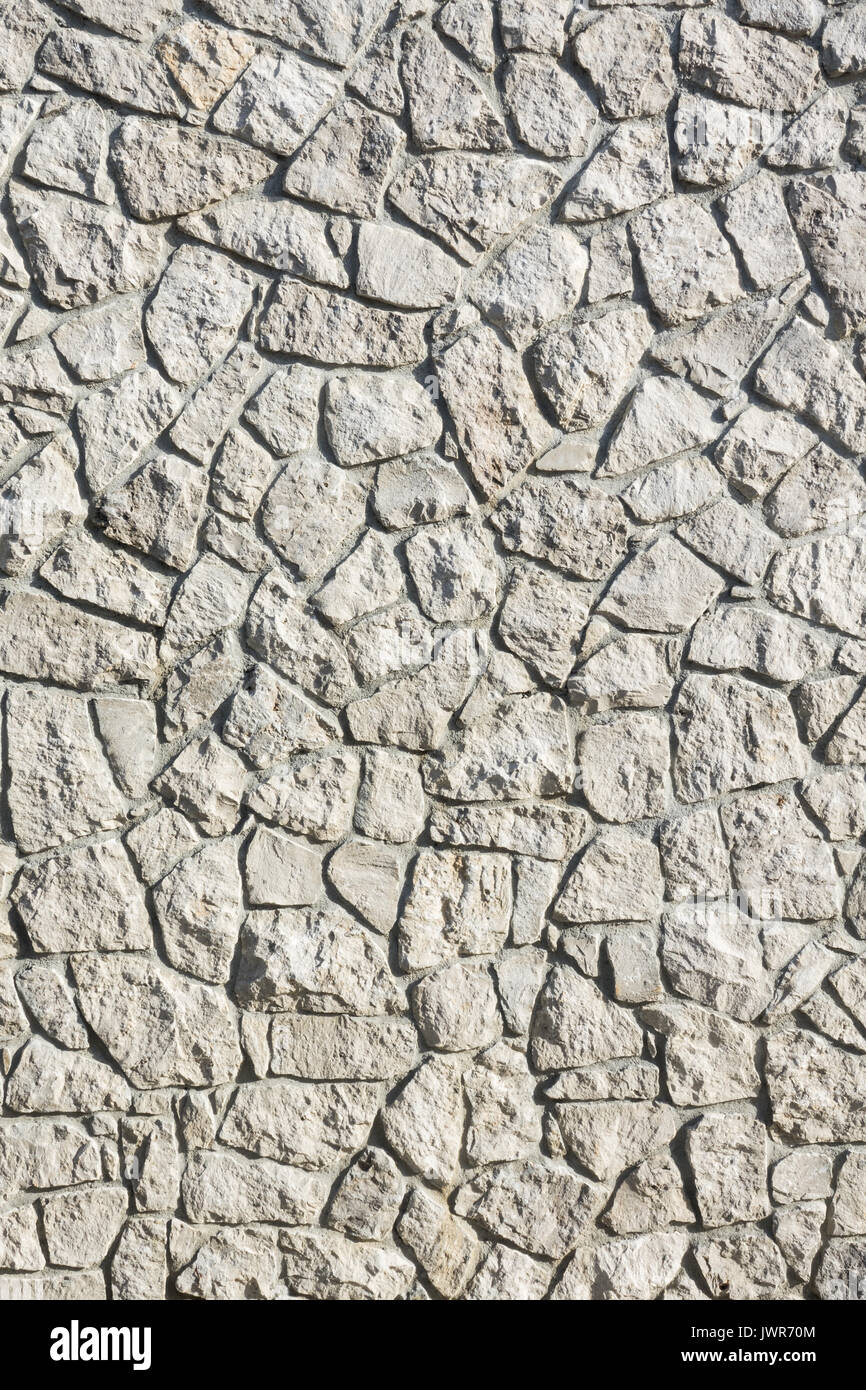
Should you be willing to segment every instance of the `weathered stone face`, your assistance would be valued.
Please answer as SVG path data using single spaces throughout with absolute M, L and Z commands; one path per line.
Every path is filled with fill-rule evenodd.
M 866 3 L 797 0 L 237 0 L 0 0 L 0 1299 L 478 1301 L 837 1298 L 864 1262 L 866 1010 Z

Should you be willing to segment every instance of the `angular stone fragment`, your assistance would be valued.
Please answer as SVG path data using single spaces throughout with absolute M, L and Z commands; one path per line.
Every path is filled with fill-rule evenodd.
M 234 1092 L 219 1133 L 221 1142 L 231 1147 L 313 1171 L 344 1161 L 364 1143 L 377 1106 L 379 1087 L 368 1083 L 326 1083 L 315 1085 L 292 1081 L 278 1081 L 241 1086 Z
M 6 575 L 24 575 L 32 568 L 35 557 L 70 527 L 81 523 L 86 515 L 86 506 L 80 494 L 75 475 L 78 459 L 72 436 L 66 431 L 54 436 L 7 479 L 0 490 L 0 520 L 3 532 L 0 536 L 0 568 Z
M 447 247 L 471 265 L 502 236 L 514 232 L 553 196 L 558 186 L 559 176 L 540 162 L 517 156 L 487 157 L 480 155 L 447 152 L 419 159 L 398 175 L 387 190 L 390 201 L 413 223 L 437 236 Z
M 121 474 L 128 471 L 146 447 L 150 446 L 179 411 L 182 399 L 176 389 L 168 385 L 155 369 L 145 366 L 83 399 L 76 409 L 76 419 L 82 442 L 84 469 L 88 484 L 94 493 L 99 494 Z
M 806 264 L 790 223 L 779 182 L 764 170 L 721 200 L 721 207 L 726 229 L 740 252 L 751 280 L 757 289 L 766 289 L 801 274 Z
M 83 1052 L 71 1052 L 56 1047 L 39 1037 L 33 1037 L 19 1055 L 5 1088 L 5 1104 L 10 1110 L 21 1113 L 75 1113 L 98 1110 L 125 1110 L 130 1102 L 130 1091 L 123 1078 L 108 1065 Z
M 386 1143 L 405 1165 L 436 1187 L 449 1189 L 455 1180 L 464 1130 L 464 1111 L 459 1064 L 452 1058 L 429 1054 L 382 1110 L 380 1119 Z
M 482 90 L 434 35 L 418 26 L 409 29 L 404 33 L 401 75 L 407 94 L 410 121 L 415 142 L 421 149 L 501 150 L 508 148 L 508 139 L 501 117 L 494 111 Z
M 652 920 L 659 912 L 664 888 L 656 848 L 649 840 L 618 828 L 602 831 L 590 844 L 566 881 L 554 907 L 554 914 L 558 919 L 577 924 L 596 922 Z
M 324 427 L 338 463 L 349 467 L 412 452 L 436 444 L 442 431 L 442 421 L 426 389 L 409 376 L 381 375 L 364 374 L 330 377 L 325 390 Z
M 73 850 L 27 864 L 22 870 L 12 895 L 32 946 L 36 952 L 51 954 L 69 951 L 124 951 L 148 949 L 153 943 L 143 895 L 120 841 L 106 840 L 82 849 Z
M 275 370 L 244 410 L 244 420 L 252 424 L 275 455 L 281 457 L 314 445 L 319 416 L 319 399 L 322 381 L 321 373 L 307 366 L 297 364 Z
M 772 992 L 770 979 L 764 968 L 757 923 L 739 910 L 730 900 L 684 905 L 665 914 L 661 960 L 677 992 L 742 1021 L 748 1021 L 758 1016 L 768 1004 Z
M 623 122 L 601 142 L 570 187 L 560 215 L 564 221 L 582 223 L 608 217 L 642 207 L 673 192 L 667 136 L 663 125 L 645 121 Z
M 417 838 L 425 817 L 423 789 L 416 760 L 410 755 L 392 750 L 369 749 L 365 754 L 363 776 L 357 799 L 354 818 L 355 829 L 366 836 L 395 843 L 403 843 Z
M 783 310 L 779 299 L 769 296 L 765 298 L 740 301 L 714 315 L 696 328 L 657 336 L 651 347 L 651 356 L 668 369 L 721 397 L 728 397 L 735 393 L 751 362 L 755 359 L 780 320 Z M 757 407 L 747 407 L 737 419 L 731 433 L 748 419 L 753 423 L 761 413 Z M 717 449 L 714 456 L 721 463 L 721 451 Z M 779 422 L 784 427 L 785 416 Z
M 667 33 L 657 19 L 638 8 L 625 11 L 625 19 L 616 11 L 610 12 L 579 30 L 573 42 L 574 56 L 579 65 L 588 72 L 598 92 L 602 108 L 607 116 L 617 118 L 657 114 L 664 110 L 674 92 L 674 77 Z
M 267 177 L 274 169 L 273 161 L 243 145 L 201 134 L 183 127 L 172 127 L 131 116 L 121 123 L 118 136 L 112 148 L 113 164 L 125 202 L 135 217 L 146 222 L 179 216 L 243 191 Z
M 816 438 L 808 428 L 783 411 L 748 406 L 721 439 L 714 452 L 715 461 L 732 483 L 748 498 L 765 496 L 790 467 L 814 445 Z
M 355 750 L 348 749 L 333 753 L 315 753 L 311 756 L 298 757 L 290 764 L 258 784 L 247 796 L 247 805 L 254 813 L 295 833 L 306 835 L 315 841 L 336 842 L 345 836 L 350 826 L 359 775 L 359 764 Z
M 499 616 L 499 637 L 509 649 L 533 664 L 548 684 L 563 685 L 574 664 L 575 650 L 588 618 L 592 601 L 589 586 L 565 579 L 537 566 L 524 564 L 512 570 L 508 591 Z
M 154 787 L 167 801 L 200 826 L 206 835 L 228 834 L 237 823 L 246 777 L 246 769 L 238 756 L 211 733 L 202 740 L 189 743 L 154 782 Z
M 160 115 L 176 117 L 184 115 L 184 105 L 174 91 L 162 63 L 148 51 L 123 40 L 69 28 L 57 30 L 49 35 L 39 54 L 39 69 L 50 76 L 127 107 Z
M 613 1240 L 593 1250 L 577 1250 L 552 1296 L 554 1300 L 656 1300 L 677 1276 L 688 1242 L 684 1236 L 668 1232 L 641 1236 L 633 1240 Z
M 834 308 L 840 312 L 845 329 L 849 332 L 860 329 L 866 314 L 866 288 L 857 269 L 861 254 L 860 248 L 866 241 L 866 181 L 862 174 L 845 171 L 837 175 L 797 180 L 791 185 L 788 200 L 796 228 L 806 247 L 815 270 Z
M 258 343 L 267 350 L 294 354 L 323 363 L 392 367 L 420 362 L 427 355 L 423 336 L 424 316 L 371 308 L 343 297 L 284 278 L 278 283 L 276 291 L 258 325 Z
M 586 714 L 604 713 L 617 708 L 648 708 L 664 706 L 669 699 L 673 684 L 667 640 L 638 634 L 632 634 L 609 641 L 579 665 L 567 683 L 571 702 Z
M 569 856 L 586 835 L 588 818 L 579 808 L 540 803 L 519 805 L 478 804 L 434 807 L 429 820 L 429 832 L 433 843 L 499 849 L 522 855 L 531 855 L 543 860 L 557 862 Z
M 22 1000 L 39 1025 L 51 1040 L 67 1048 L 83 1049 L 88 1047 L 88 1036 L 63 973 L 43 962 L 30 961 L 16 974 L 15 985 Z
M 332 717 L 313 704 L 264 665 L 256 665 L 233 700 L 223 730 L 223 740 L 241 750 L 257 768 L 266 768 L 296 753 L 320 747 L 334 739 L 338 728 Z
M 109 203 L 113 201 L 113 191 L 106 173 L 106 159 L 108 148 L 108 128 L 105 114 L 96 102 L 75 101 L 65 108 L 61 107 L 37 124 L 27 143 L 22 170 L 36 182 L 80 194 L 86 197 Z
M 547 1071 L 562 1067 L 575 1067 L 639 1054 L 642 1047 L 642 1030 L 629 1012 L 606 1000 L 597 987 L 568 966 L 558 964 L 551 972 L 538 1000 L 530 1035 L 530 1060 L 537 1069 Z
M 292 0 L 275 6 L 271 0 L 208 0 L 207 7 L 232 26 L 267 35 L 300 50 L 342 67 L 348 64 L 372 27 L 383 16 L 383 0 L 305 0 L 301 5 Z
M 46 1244 L 52 1264 L 80 1268 L 101 1264 L 119 1233 L 127 1214 L 128 1198 L 124 1189 L 116 1187 L 93 1187 L 43 1198 L 41 1205 Z
M 819 444 L 804 458 L 800 460 L 780 482 L 765 504 L 765 515 L 775 530 L 786 536 L 797 536 L 837 525 L 853 525 L 866 509 L 866 485 L 849 463 L 825 445 Z
M 759 29 L 742 27 L 722 14 L 686 14 L 681 25 L 678 63 L 681 74 L 698 85 L 708 88 L 721 97 L 763 109 L 799 111 L 817 91 L 820 75 L 816 52 L 807 46 Z
M 156 658 L 152 637 L 58 602 L 47 594 L 28 591 L 7 594 L 0 615 L 0 670 L 28 677 L 84 689 L 104 689 L 120 683 L 153 681 L 156 674 Z
M 549 228 L 534 228 L 511 243 L 502 255 L 490 263 L 475 282 L 472 291 L 472 298 L 488 319 L 502 328 L 512 345 L 518 349 L 526 346 L 549 321 L 560 318 L 576 304 L 582 288 L 587 264 L 586 250 L 566 228 Z
M 803 775 L 805 757 L 789 703 L 784 696 L 737 678 L 723 679 L 690 674 L 681 689 L 673 715 L 677 744 L 673 774 L 679 796 L 692 802 L 719 792 Z
M 399 52 L 399 29 L 381 31 L 352 69 L 347 79 L 346 85 L 349 92 L 360 97 L 367 105 L 378 111 L 397 116 L 402 115 L 405 99 L 399 76 L 398 60 Z M 492 20 L 490 42 L 492 48 Z
M 238 1223 L 261 1221 L 301 1224 L 317 1220 L 327 1195 L 328 1185 L 320 1176 L 262 1159 L 252 1160 L 235 1153 L 196 1151 L 189 1156 L 182 1185 L 182 1197 L 187 1216 L 193 1222 L 217 1223 L 222 1222 Z
M 398 943 L 400 963 L 403 970 L 413 970 L 440 964 L 457 955 L 492 954 L 503 944 L 507 935 L 511 909 L 511 885 L 508 861 L 505 856 L 422 850 L 415 862 L 410 890 L 401 915 Z
M 252 278 L 245 269 L 203 247 L 182 245 L 174 254 L 145 313 L 145 325 L 148 336 L 167 373 L 174 380 L 188 387 L 212 367 L 231 345 L 250 307 Z
M 319 909 L 286 909 L 275 912 L 262 911 L 249 913 L 241 932 L 239 966 L 235 989 L 242 1006 L 272 1012 L 299 1011 L 309 1013 L 349 1012 L 369 1016 L 394 1013 L 400 1010 L 400 995 L 380 946 L 343 910 L 331 904 Z
M 595 109 L 570 76 L 558 64 L 547 57 L 520 54 L 510 57 L 505 68 L 504 83 L 505 101 L 520 140 L 531 149 L 547 156 L 563 158 L 578 156 L 585 153 L 596 122 Z
M 632 233 L 653 306 L 667 325 L 678 325 L 699 317 L 711 308 L 729 303 L 740 296 L 741 290 L 735 262 L 730 248 L 707 210 L 683 194 L 661 201 L 653 208 L 637 215 L 632 224 Z
M 464 1294 L 464 1299 L 471 1301 L 537 1301 L 542 1299 L 547 1290 L 550 1279 L 550 1267 L 507 1245 L 496 1243 L 486 1244 L 477 1269 Z
M 828 88 L 790 123 L 766 153 L 766 162 L 773 168 L 815 169 L 834 164 L 848 124 L 848 107 L 840 92 Z
M 552 431 L 538 409 L 516 354 L 503 346 L 492 329 L 482 327 L 445 348 L 435 360 L 440 388 L 456 426 L 458 440 L 474 479 L 486 497 L 491 497 L 534 460 L 553 441 Z M 473 382 L 472 396 L 467 395 L 466 382 Z
M 96 308 L 69 322 L 63 319 L 52 337 L 56 347 L 75 375 L 86 382 L 101 381 L 142 365 L 147 354 L 141 328 L 141 298 L 133 295 Z
M 38 190 L 17 183 L 10 189 L 13 213 L 31 270 L 46 299 L 64 309 L 77 308 L 120 292 L 148 288 L 157 275 L 162 251 L 162 237 L 156 230 L 139 226 L 129 220 L 115 207 L 105 207 L 57 192 Z
M 866 445 L 866 383 L 848 359 L 824 337 L 822 331 L 796 318 L 778 337 L 756 371 L 755 386 L 761 395 L 779 405 L 795 410 L 827 431 L 851 451 L 860 452 Z
M 862 582 L 864 543 L 860 537 L 840 534 L 792 548 L 777 557 L 770 574 L 768 588 L 772 600 L 785 610 L 846 632 L 860 634 L 866 615 L 866 583 Z
M 866 9 L 861 4 L 849 6 L 841 12 L 832 16 L 825 27 L 822 36 L 822 64 L 827 72 L 833 76 L 852 74 L 861 74 L 866 71 Z
M 396 852 L 386 845 L 360 841 L 348 841 L 339 847 L 330 858 L 327 868 L 328 879 L 342 897 L 375 929 L 387 934 L 395 924 L 403 880 L 403 868 Z
M 329 113 L 291 161 L 283 183 L 284 192 L 360 218 L 375 218 L 380 208 L 382 193 L 396 158 L 403 148 L 406 138 L 395 122 L 387 116 L 369 110 L 357 102 L 347 99 Z
M 677 171 L 681 180 L 689 184 L 714 186 L 734 182 L 761 153 L 767 138 L 761 112 L 748 108 L 738 109 L 704 95 L 682 92 L 677 103 L 674 131 L 674 140 L 677 152 Z
M 698 456 L 664 463 L 631 482 L 622 493 L 625 503 L 640 522 L 656 523 L 694 512 L 718 495 L 722 489 L 721 481 L 717 472 L 704 457 Z M 599 472 L 602 477 L 611 466 L 611 454 Z M 631 425 L 634 418 L 630 411 L 624 430 Z M 619 436 L 615 442 L 617 449 L 621 441 Z M 687 428 L 689 422 L 686 418 L 683 422 Z M 712 426 L 714 434 L 718 427 Z
M 360 296 L 405 308 L 434 308 L 454 299 L 459 292 L 461 281 L 461 268 L 452 258 L 430 241 L 409 230 L 389 223 L 364 221 L 359 227 L 357 241 L 358 268 L 357 289 Z
M 406 545 L 406 557 L 422 611 L 435 622 L 464 623 L 486 616 L 496 604 L 498 575 L 491 534 L 473 521 L 457 521 L 423 528 Z
M 591 809 L 608 821 L 623 822 L 646 819 L 660 814 L 666 805 L 666 781 L 669 769 L 669 734 L 667 720 L 651 714 L 628 713 L 616 715 L 610 722 L 594 725 L 583 734 L 578 747 L 578 759 L 583 793 Z
M 415 1278 L 414 1265 L 402 1254 L 392 1248 L 355 1243 L 336 1232 L 283 1230 L 278 1240 L 284 1254 L 285 1276 L 289 1288 L 298 1296 L 318 1299 L 346 1301 L 393 1301 L 405 1298 Z
M 689 449 L 701 448 L 717 436 L 720 427 L 712 420 L 715 403 L 684 382 L 670 377 L 649 377 L 637 388 L 609 446 L 606 459 L 599 471 L 599 476 L 616 476 L 628 473 Z
M 470 1228 L 463 1222 L 452 1217 L 444 1199 L 415 1186 L 396 1226 L 401 1240 L 415 1257 L 433 1288 L 445 1298 L 459 1298 L 472 1274 L 480 1252 L 480 1244 Z
M 426 1045 L 445 1051 L 468 1051 L 488 1046 L 500 1036 L 502 1027 L 495 990 L 488 970 L 484 966 L 464 965 L 455 963 L 426 975 L 412 990 L 412 1009 Z
M 576 1244 L 591 1215 L 594 1196 L 590 1187 L 571 1171 L 531 1160 L 518 1164 L 496 1166 L 475 1177 L 459 1189 L 454 1209 L 493 1235 L 529 1253 L 559 1260 Z
M 247 846 L 245 865 L 245 878 L 248 897 L 252 905 L 294 906 L 312 903 L 321 892 L 321 865 L 319 856 L 313 851 L 275 830 L 260 826 Z
M 253 597 L 247 614 L 246 635 L 252 649 L 305 689 L 332 705 L 342 705 L 355 684 L 343 646 L 312 615 L 305 612 L 289 585 L 274 571 L 263 580 Z
M 164 628 L 160 655 L 165 664 L 172 664 L 188 651 L 198 648 L 217 634 L 230 627 L 235 627 L 242 620 L 248 601 L 250 582 L 248 576 L 209 552 L 198 559 L 175 591 Z
M 237 864 L 237 847 L 232 841 L 220 841 L 203 847 L 179 862 L 154 889 L 154 907 L 160 926 L 166 955 L 173 966 L 189 974 L 212 983 L 226 982 L 236 944 L 242 909 L 241 882 Z
M 44 1269 L 45 1260 L 39 1238 L 39 1230 L 36 1205 L 32 1203 L 25 1206 L 14 1207 L 0 1215 L 0 1264 L 5 1269 L 15 1271 Z
M 74 697 L 37 690 L 12 687 L 6 694 L 6 729 L 11 748 L 10 764 L 9 807 L 18 847 L 25 852 L 43 849 L 102 830 L 116 829 L 124 823 L 127 807 L 126 798 L 120 793 L 93 729 L 87 705 Z
M 350 1018 L 344 1015 L 326 1017 L 287 1015 L 275 1019 L 271 1031 L 271 1069 L 274 1074 L 323 1081 L 338 1080 L 369 1081 L 401 1078 L 413 1062 L 417 1049 L 417 1034 L 408 1020 L 378 1020 Z
M 295 567 L 301 578 L 309 578 L 323 570 L 343 549 L 348 538 L 364 523 L 366 492 L 360 481 L 315 454 L 289 462 L 267 494 L 262 509 L 262 522 L 265 533 L 285 560 Z M 244 464 L 249 461 L 250 452 L 247 448 L 238 458 L 232 488 L 240 495 L 245 486 Z M 249 510 L 251 499 L 240 509 L 241 514 Z M 267 583 L 263 592 L 271 593 Z
M 337 288 L 348 288 L 349 280 L 342 257 L 334 248 L 328 234 L 328 221 L 323 215 L 284 199 L 277 201 L 261 196 L 233 200 L 183 218 L 179 224 L 184 231 L 200 240 L 253 261 Z
M 611 1101 L 558 1105 L 552 1110 L 552 1118 L 565 1149 L 593 1177 L 600 1180 L 608 1179 L 645 1158 L 651 1151 L 670 1141 L 677 1129 L 677 1116 L 672 1107 L 652 1102 Z
M 356 1239 L 384 1240 L 392 1228 L 402 1202 L 404 1181 L 391 1157 L 379 1148 L 367 1148 L 358 1155 L 340 1179 L 326 1213 L 326 1224 Z
M 658 1229 L 673 1223 L 693 1223 L 694 1215 L 684 1195 L 682 1176 L 670 1153 L 664 1151 L 640 1162 L 618 1187 L 612 1203 L 602 1219 L 609 1229 L 618 1234 L 637 1234 Z
M 663 536 L 646 549 L 637 552 L 617 575 L 598 607 L 598 612 L 615 619 L 629 627 L 659 632 L 678 632 L 690 627 L 724 587 L 721 577 L 671 536 Z
M 188 1297 L 212 1300 L 273 1300 L 285 1296 L 285 1284 L 282 1277 L 283 1262 L 276 1245 L 276 1232 L 272 1230 L 241 1226 L 219 1229 L 200 1246 L 191 1262 L 182 1270 L 175 1281 L 178 1292 Z
M 829 663 L 830 649 L 822 639 L 780 615 L 762 612 L 746 606 L 728 606 L 719 608 L 700 619 L 693 632 L 689 652 L 690 661 L 717 670 L 743 670 L 779 682 L 799 681 L 816 669 Z
M 245 34 L 232 31 L 204 21 L 195 19 L 184 23 L 163 35 L 156 44 L 156 50 L 193 109 L 204 116 L 232 83 L 254 54 L 254 45 Z
M 108 1051 L 136 1087 L 184 1085 L 199 1086 L 227 1083 L 233 1080 L 241 1063 L 235 1015 L 223 992 L 179 975 L 141 956 L 115 954 L 110 956 L 76 955 L 73 968 L 81 1011 Z M 119 996 L 126 1002 L 122 1014 L 114 1006 Z
M 778 1248 L 761 1229 L 746 1229 L 730 1235 L 703 1240 L 695 1244 L 695 1257 L 706 1285 L 715 1299 L 747 1300 L 772 1297 L 786 1282 L 786 1269 Z
M 321 114 L 334 98 L 339 85 L 331 72 L 290 52 L 282 51 L 276 53 L 261 52 L 257 54 L 216 109 L 213 118 L 214 128 L 280 155 L 290 155 L 313 127 Z
M 567 790 L 570 778 L 571 752 L 563 705 L 557 698 L 539 693 L 529 696 L 518 696 L 503 700 L 491 717 L 455 734 L 444 752 L 430 754 L 424 764 L 424 781 L 428 791 L 445 799 L 485 801 L 560 794 Z
M 643 310 L 616 309 L 566 330 L 555 331 L 540 340 L 533 351 L 533 367 L 538 385 L 562 429 L 581 429 L 603 424 L 621 397 L 652 335 L 652 329 Z
M 621 502 L 579 478 L 554 476 L 549 478 L 532 478 L 510 493 L 493 514 L 492 521 L 501 534 L 505 549 L 519 551 L 561 568 L 571 575 L 588 580 L 601 580 L 615 567 L 625 550 L 627 526 Z
M 712 1227 L 762 1219 L 770 1212 L 767 1190 L 767 1147 L 765 1126 L 748 1114 L 706 1113 L 686 1133 L 686 1153 L 694 1179 L 697 1205 L 703 1227 Z

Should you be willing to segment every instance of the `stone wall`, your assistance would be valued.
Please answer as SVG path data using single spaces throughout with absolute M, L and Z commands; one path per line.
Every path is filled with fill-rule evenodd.
M 726 7 L 530 0 L 4 0 L 0 5 L 0 403 L 0 668 L 3 684 L 0 985 L 0 1298 L 512 1299 L 850 1297 L 866 1273 L 866 628 L 864 544 L 866 153 L 866 4 L 739 0 Z

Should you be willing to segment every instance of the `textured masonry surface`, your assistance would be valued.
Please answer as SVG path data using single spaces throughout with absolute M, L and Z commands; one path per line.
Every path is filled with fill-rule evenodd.
M 573 8 L 572 0 L 7 0 L 0 4 L 0 641 L 4 771 L 0 812 L 0 1299 L 653 1299 L 856 1297 L 866 1276 L 866 484 L 866 393 L 861 334 L 866 320 L 866 5 L 789 0 Z

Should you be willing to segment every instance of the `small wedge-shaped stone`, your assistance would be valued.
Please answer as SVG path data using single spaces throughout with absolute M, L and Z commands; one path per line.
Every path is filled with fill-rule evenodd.
M 423 335 L 425 316 L 372 308 L 336 294 L 308 286 L 284 277 L 258 324 L 258 343 L 266 350 L 298 355 L 325 364 L 393 367 L 418 363 L 425 358 L 427 351 Z
M 592 654 L 577 669 L 568 681 L 570 700 L 587 714 L 603 713 L 614 708 L 651 708 L 665 706 L 670 696 L 674 679 L 670 665 L 667 642 L 661 638 L 633 634 L 612 640 Z
M 396 1095 L 391 1098 L 381 1112 L 381 1125 L 387 1145 L 408 1168 L 439 1189 L 451 1187 L 456 1177 L 464 1129 L 464 1106 L 461 1083 L 461 1068 L 458 1060 L 428 1053 Z
M 87 511 L 75 478 L 78 461 L 74 440 L 68 431 L 54 436 L 7 479 L 0 490 L 0 517 L 3 523 L 0 539 L 0 570 L 9 575 L 21 575 L 32 569 L 34 556 L 58 539 L 67 528 L 84 520 Z
M 148 222 L 188 213 L 247 189 L 266 178 L 274 169 L 274 161 L 244 145 L 212 137 L 187 128 L 130 117 L 121 123 L 118 136 L 112 148 L 112 161 L 125 202 L 135 217 Z
M 633 556 L 619 572 L 598 607 L 598 612 L 610 616 L 628 627 L 659 632 L 680 632 L 690 627 L 724 587 L 724 582 L 718 574 L 672 536 L 665 535 Z
M 238 820 L 247 772 L 240 757 L 222 743 L 215 733 L 209 732 L 206 738 L 188 743 L 154 782 L 154 787 L 167 801 L 200 826 L 206 835 L 226 834 L 233 830 Z
M 412 222 L 435 235 L 462 259 L 471 265 L 504 234 L 512 233 L 553 197 L 559 185 L 559 175 L 542 163 L 517 156 L 497 157 L 448 152 L 419 159 L 395 178 L 388 189 L 389 200 Z
M 73 969 L 80 1007 L 85 1018 L 133 1085 L 143 1087 L 220 1085 L 233 1080 L 241 1064 L 236 1017 L 222 990 L 192 981 L 143 956 L 116 953 L 111 956 L 79 955 L 74 958 Z M 116 1009 L 117 998 L 124 998 L 123 1011 Z
M 247 64 L 256 50 L 248 36 L 201 20 L 193 19 L 171 29 L 158 40 L 155 49 L 195 112 L 206 113 L 233 83 L 237 75 Z
M 653 1102 L 611 1100 L 607 1101 L 556 1105 L 552 1111 L 552 1120 L 567 1151 L 591 1176 L 602 1181 L 611 1178 L 644 1159 L 651 1151 L 670 1141 L 677 1128 L 677 1113 L 672 1107 Z
M 859 269 L 866 244 L 866 174 L 846 171 L 817 178 L 795 180 L 789 188 L 788 203 L 796 228 L 806 247 L 815 270 L 835 308 L 839 310 L 848 332 L 860 330 L 866 317 L 866 284 Z
M 339 730 L 334 717 L 311 702 L 263 664 L 257 664 L 235 696 L 223 727 L 222 739 L 241 751 L 256 767 L 265 768 L 284 760 L 293 754 L 321 747 L 327 743 L 338 740 Z
M 663 377 L 647 378 L 638 388 L 612 440 L 599 476 L 618 476 L 644 468 L 650 464 L 690 449 L 698 449 L 715 439 L 721 426 L 713 421 L 715 402 L 680 380 Z
M 861 452 L 866 446 L 866 382 L 848 359 L 823 336 L 822 331 L 798 319 L 782 332 L 761 363 L 755 376 L 755 385 L 760 394 L 780 405 L 793 409 L 816 423 L 854 452 Z
M 162 236 L 158 231 L 131 222 L 115 207 L 105 207 L 58 192 L 39 190 L 17 184 L 11 188 L 12 209 L 27 258 L 38 287 L 50 302 L 68 310 L 106 298 L 111 294 L 150 287 L 158 273 L 162 252 Z
M 384 222 L 364 222 L 359 226 L 357 241 L 358 268 L 357 291 L 363 297 L 403 308 L 434 308 L 454 299 L 459 293 L 462 271 L 458 263 L 431 241 L 408 229 Z
M 508 148 L 508 139 L 501 117 L 494 111 L 482 90 L 433 34 L 418 27 L 408 29 L 403 39 L 402 78 L 407 91 L 410 121 L 415 142 L 422 149 L 504 150 Z
M 805 270 L 805 261 L 790 221 L 779 182 L 768 171 L 761 171 L 720 201 L 726 230 L 740 253 L 751 281 L 757 289 L 767 289 L 800 275 Z
M 761 612 L 747 606 L 731 606 L 718 609 L 702 618 L 694 629 L 688 655 L 691 661 L 716 670 L 743 670 L 784 683 L 802 680 L 814 670 L 830 663 L 830 645 L 821 636 L 802 629 L 799 625 L 777 614 Z
M 468 1225 L 452 1217 L 445 1200 L 418 1187 L 411 1190 L 408 1202 L 397 1223 L 397 1230 L 401 1240 L 413 1254 L 433 1288 L 445 1298 L 459 1299 L 480 1255 L 480 1244 Z
M 856 635 L 861 635 L 866 617 L 866 579 L 863 572 L 866 561 L 866 543 L 858 536 L 835 535 L 785 551 L 776 560 L 770 573 L 769 590 L 774 603 L 788 611 Z

